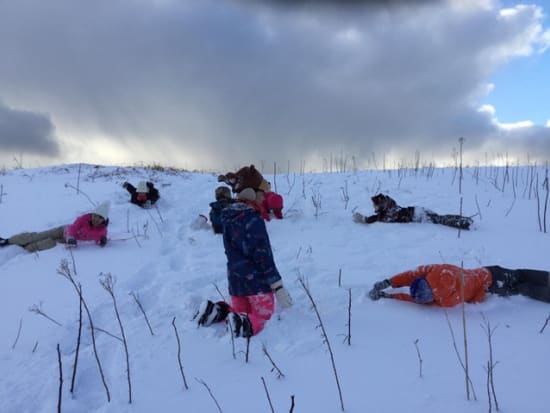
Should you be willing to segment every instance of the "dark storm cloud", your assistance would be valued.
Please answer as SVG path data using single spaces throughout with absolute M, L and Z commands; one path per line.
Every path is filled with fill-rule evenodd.
M 9 59 L 0 59 L 0 90 L 18 106 L 44 107 L 55 116 L 57 128 L 89 135 L 103 135 L 122 143 L 131 151 L 132 143 L 173 142 L 182 154 L 209 153 L 215 162 L 245 163 L 251 159 L 300 160 L 313 153 L 325 155 L 343 150 L 358 156 L 392 151 L 406 153 L 416 149 L 449 152 L 459 136 L 468 136 L 480 147 L 498 130 L 490 117 L 478 112 L 485 80 L 497 66 L 517 55 L 515 49 L 534 42 L 528 35 L 539 21 L 530 7 L 507 20 L 499 19 L 496 9 L 472 7 L 464 12 L 467 2 L 417 1 L 390 2 L 409 6 L 389 9 L 381 7 L 362 12 L 343 9 L 337 13 L 299 8 L 291 13 L 270 7 L 253 7 L 246 1 L 105 1 L 87 2 L 30 0 L 23 2 L 0 3 L 0 49 Z M 356 4 L 389 4 L 364 1 Z
M 54 135 L 54 127 L 48 116 L 43 114 L 11 109 L 0 101 L 0 151 L 5 152 L 37 154 L 48 157 L 59 155 L 59 147 Z

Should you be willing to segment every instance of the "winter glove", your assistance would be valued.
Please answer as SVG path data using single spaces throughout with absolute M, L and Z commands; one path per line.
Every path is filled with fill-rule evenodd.
M 73 237 L 68 237 L 66 241 L 67 246 L 72 248 L 77 246 L 77 242 L 75 238 Z
M 99 244 L 102 248 L 103 247 L 107 244 L 107 238 L 106 236 L 102 236 L 100 239 Z
M 353 221 L 357 223 L 366 223 L 366 221 L 365 216 L 360 213 L 356 212 L 353 215 Z
M 127 189 L 127 188 L 129 184 L 126 180 L 122 185 L 123 188 Z
M 373 287 L 376 290 L 382 290 L 391 286 L 391 282 L 387 279 L 375 283 Z
M 273 291 L 275 294 L 277 301 L 283 308 L 287 308 L 291 306 L 292 304 L 292 299 L 288 292 L 283 286 L 281 279 L 270 286 Z
M 375 288 L 373 288 L 369 293 L 369 297 L 373 300 L 375 301 L 380 299 L 381 298 L 385 298 L 389 297 L 388 294 L 381 290 L 379 290 Z

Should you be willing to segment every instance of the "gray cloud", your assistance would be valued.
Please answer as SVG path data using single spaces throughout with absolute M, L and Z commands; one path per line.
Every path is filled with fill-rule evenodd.
M 54 130 L 54 126 L 48 116 L 44 114 L 12 109 L 7 106 L 0 101 L 0 151 L 19 153 L 27 153 L 36 154 L 47 157 L 53 157 L 59 155 L 60 151 L 59 145 L 55 139 Z
M 498 67 L 534 45 L 540 36 L 533 34 L 541 18 L 532 7 L 522 7 L 515 15 L 503 20 L 494 7 L 474 7 L 477 2 L 447 1 L 420 1 L 406 7 L 376 8 L 363 12 L 341 8 L 338 12 L 303 8 L 291 12 L 251 5 L 248 1 L 112 1 L 101 0 L 84 4 L 70 0 L 44 1 L 0 2 L 0 49 L 10 56 L 0 62 L 0 87 L 7 100 L 20 107 L 39 107 L 54 115 L 59 135 L 66 131 L 87 136 L 101 135 L 127 145 L 131 155 L 131 143 L 155 141 L 174 143 L 183 156 L 194 153 L 212 154 L 211 166 L 230 158 L 236 164 L 260 159 L 296 162 L 313 154 L 338 153 L 343 150 L 359 157 L 372 153 L 392 152 L 406 154 L 417 149 L 447 155 L 459 136 L 465 136 L 480 149 L 501 134 L 490 116 L 478 111 L 488 76 Z M 389 2 L 356 2 L 348 3 L 385 5 Z

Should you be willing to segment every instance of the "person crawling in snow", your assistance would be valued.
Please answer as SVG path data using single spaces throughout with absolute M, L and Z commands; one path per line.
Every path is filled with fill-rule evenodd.
M 444 307 L 452 307 L 462 302 L 462 275 L 464 278 L 464 303 L 478 303 L 484 300 L 487 292 L 496 294 L 501 296 L 522 295 L 545 302 L 550 302 L 550 273 L 546 271 L 527 269 L 510 269 L 497 266 L 489 266 L 472 269 L 465 269 L 449 264 L 434 264 L 420 266 L 413 270 L 403 272 L 385 280 L 375 283 L 373 289 L 369 292 L 369 296 L 373 301 L 382 298 L 389 298 L 407 301 L 419 304 L 426 304 Z M 383 291 L 390 287 L 394 288 L 409 287 L 409 293 L 390 293 Z
M 211 208 L 209 214 L 210 220 L 214 233 L 219 234 L 223 233 L 223 228 L 221 220 L 221 214 L 222 210 L 234 202 L 229 188 L 225 186 L 218 186 L 215 191 L 215 195 L 216 201 L 209 204 Z
M 376 222 L 396 223 L 425 222 L 444 225 L 467 231 L 473 223 L 472 218 L 459 215 L 440 215 L 426 208 L 415 206 L 402 207 L 397 204 L 395 200 L 388 196 L 383 194 L 377 194 L 371 198 L 375 211 L 375 215 L 369 216 L 365 216 L 357 212 L 353 214 L 353 220 L 358 223 L 370 224 Z
M 245 188 L 237 194 L 237 201 L 221 210 L 221 220 L 223 228 L 223 239 L 225 252 L 227 259 L 227 272 L 229 292 L 231 299 L 231 304 L 221 301 L 215 302 L 208 300 L 202 304 L 197 314 L 199 326 L 208 326 L 214 323 L 225 321 L 229 323 L 234 335 L 247 338 L 259 333 L 273 314 L 275 306 L 275 295 L 280 306 L 289 307 L 292 303 L 291 297 L 283 285 L 282 279 L 274 262 L 272 251 L 264 220 L 260 217 L 260 206 L 264 200 L 263 191 Z
M 109 200 L 97 206 L 92 212 L 79 216 L 71 225 L 65 225 L 39 232 L 26 232 L 14 235 L 6 239 L 0 237 L 0 247 L 4 247 L 10 245 L 18 245 L 30 252 L 34 252 L 46 250 L 55 247 L 58 242 L 65 244 L 69 247 L 77 247 L 77 241 L 94 241 L 99 246 L 104 247 L 107 242 L 107 228 L 109 220 L 108 216 L 110 207 Z
M 122 186 L 131 194 L 130 202 L 139 206 L 143 208 L 149 208 L 155 204 L 159 200 L 160 196 L 158 189 L 154 187 L 154 183 L 147 181 L 139 181 L 137 188 L 128 182 L 124 182 Z

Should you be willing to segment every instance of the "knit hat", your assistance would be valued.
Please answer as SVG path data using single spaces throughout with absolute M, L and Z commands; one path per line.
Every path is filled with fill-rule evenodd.
M 252 188 L 246 188 L 237 194 L 237 199 L 242 200 L 255 201 L 256 199 L 256 193 L 254 189 Z
M 149 188 L 147 186 L 145 181 L 140 181 L 138 184 L 136 191 L 136 192 L 141 193 L 147 193 L 149 192 Z
M 91 212 L 102 217 L 106 220 L 109 218 L 110 202 L 111 201 L 105 201 L 99 205 Z
M 423 304 L 428 304 L 434 301 L 432 290 L 426 279 L 423 277 L 415 279 L 410 286 L 410 294 L 412 298 L 416 303 Z
M 227 200 L 231 199 L 231 193 L 229 188 L 224 186 L 220 186 L 216 188 L 215 192 L 215 196 L 216 200 L 229 199 Z
M 259 186 L 259 189 L 263 190 L 266 193 L 271 191 L 271 189 L 270 182 L 269 182 L 264 179 L 263 179 Z

